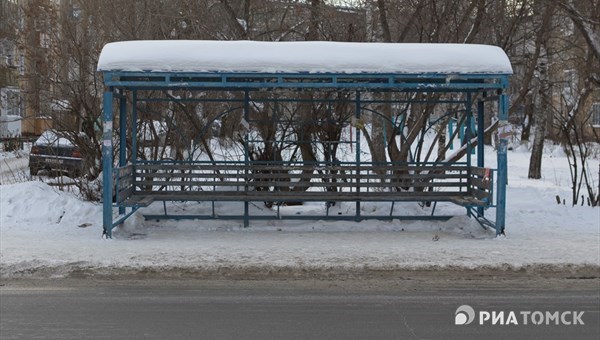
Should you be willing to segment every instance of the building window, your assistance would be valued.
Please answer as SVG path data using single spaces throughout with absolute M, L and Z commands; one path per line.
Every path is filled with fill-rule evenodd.
M 0 91 L 0 115 L 5 116 L 5 115 L 22 116 L 22 99 L 18 88 L 2 88 Z
M 591 114 L 592 122 L 592 126 L 595 128 L 600 128 L 600 102 L 599 102 L 592 104 L 592 116 Z
M 40 47 L 45 48 L 49 48 L 50 46 L 50 38 L 49 34 L 45 33 L 40 33 Z
M 20 54 L 19 59 L 19 73 L 22 77 L 25 73 L 25 59 L 23 54 Z
M 564 98 L 567 105 L 572 106 L 575 104 L 575 98 L 574 94 L 576 93 L 577 85 L 578 80 L 576 71 L 573 68 L 568 70 L 564 70 L 564 82 L 563 89 L 562 93 Z

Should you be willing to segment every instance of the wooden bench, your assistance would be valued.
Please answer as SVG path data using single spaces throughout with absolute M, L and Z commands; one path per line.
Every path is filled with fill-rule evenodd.
M 468 166 L 464 164 L 368 164 L 312 164 L 273 162 L 250 163 L 236 162 L 147 162 L 128 165 L 115 170 L 116 190 L 116 202 L 125 206 L 138 207 L 147 206 L 156 201 L 261 201 L 268 205 L 314 201 L 331 202 L 403 202 L 407 201 L 430 202 L 449 202 L 468 207 L 487 207 L 493 204 L 492 177 L 489 169 Z

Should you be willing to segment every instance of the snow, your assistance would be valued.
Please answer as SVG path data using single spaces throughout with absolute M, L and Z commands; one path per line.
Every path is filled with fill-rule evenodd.
M 45 130 L 41 135 L 34 143 L 35 146 L 47 146 L 70 147 L 74 147 L 72 142 L 66 138 L 59 136 L 56 131 L 50 130 Z
M 308 270 L 341 271 L 414 268 L 526 268 L 538 266 L 559 266 L 600 265 L 600 207 L 556 205 L 555 194 L 568 199 L 570 194 L 568 165 L 565 156 L 553 151 L 544 156 L 542 180 L 526 179 L 529 152 L 521 148 L 509 152 L 509 179 L 507 205 L 507 236 L 496 238 L 494 232 L 484 230 L 473 220 L 461 215 L 446 222 L 400 221 L 327 222 L 323 221 L 253 221 L 251 228 L 243 229 L 240 221 L 144 221 L 140 214 L 132 216 L 124 226 L 116 229 L 112 240 L 101 239 L 101 204 L 80 201 L 72 192 L 65 192 L 41 182 L 32 181 L 0 186 L 0 277 L 36 275 L 59 277 L 82 270 L 94 273 L 105 273 L 117 271 L 172 270 L 210 271 L 261 270 L 266 273 L 279 270 L 300 271 Z M 175 202 L 168 207 L 174 211 L 210 211 L 209 203 Z M 423 208 L 414 203 L 396 204 L 396 210 L 409 214 L 428 214 L 431 208 Z M 363 214 L 384 214 L 389 211 L 389 204 L 363 204 Z M 439 204 L 436 211 L 442 214 L 464 215 L 464 209 L 451 204 Z M 220 211 L 239 212 L 241 203 L 219 203 L 216 208 Z M 289 212 L 324 208 L 316 204 L 305 207 L 283 207 Z M 148 213 L 162 213 L 162 203 L 155 203 L 141 212 Z M 488 166 L 495 167 L 495 152 L 488 147 L 486 162 Z M 333 207 L 333 213 L 352 211 L 352 204 Z M 253 213 L 265 213 L 268 209 L 258 203 L 251 206 Z
M 360 43 L 313 41 L 295 42 L 223 41 L 160 40 L 152 41 L 126 41 L 110 43 L 104 46 L 99 58 L 97 71 L 214 72 L 313 73 L 394 73 L 405 74 L 432 73 L 451 74 L 455 73 L 474 74 L 512 74 L 512 69 L 509 59 L 502 49 L 495 46 L 471 44 L 411 44 L 389 43 Z
M 25 180 L 27 180 L 29 176 L 29 168 L 28 170 L 29 157 L 23 153 L 19 151 L 13 152 L 0 152 L 0 185 L 13 183 Z

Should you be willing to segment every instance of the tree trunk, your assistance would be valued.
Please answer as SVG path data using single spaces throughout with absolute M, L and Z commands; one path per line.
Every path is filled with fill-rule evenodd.
M 540 59 L 539 68 L 539 78 L 540 84 L 539 89 L 540 107 L 535 116 L 535 121 L 536 127 L 529 167 L 528 178 L 537 179 L 541 179 L 541 170 L 544 141 L 546 136 L 547 124 L 547 118 L 549 114 L 551 99 L 551 92 L 548 70 L 548 66 L 551 54 L 549 50 L 548 42 L 550 33 L 552 19 L 554 8 L 556 4 L 552 3 L 548 4 L 541 1 L 535 2 L 543 12 L 541 20 L 541 24 L 539 29 L 537 42 L 540 52 L 544 51 L 546 58 Z
M 388 120 L 391 120 L 391 106 L 385 103 L 376 103 L 373 108 L 376 113 L 371 113 L 371 130 L 370 135 L 371 139 L 370 150 L 373 162 L 386 162 L 386 144 L 390 142 L 390 135 L 386 132 L 389 132 L 390 124 Z M 386 14 L 385 1 L 378 0 L 376 4 L 371 2 L 369 5 L 369 10 L 367 14 L 370 18 L 371 25 L 370 30 L 372 33 L 371 40 L 378 41 L 391 42 L 391 36 Z M 389 93 L 373 93 L 373 99 L 378 100 L 384 100 L 388 101 L 392 98 Z
M 540 108 L 536 111 L 535 120 L 536 127 L 533 144 L 529 167 L 528 178 L 533 179 L 541 179 L 541 170 L 544 141 L 546 136 L 548 112 L 550 108 L 550 95 L 549 97 L 550 86 L 548 78 L 548 68 L 547 63 L 540 65 L 540 80 L 541 84 L 539 92 L 541 101 Z
M 379 114 L 371 113 L 371 134 L 372 144 L 371 153 L 373 162 L 385 162 L 386 158 L 385 148 L 386 140 L 385 132 L 386 124 L 386 120 L 381 116 L 387 116 L 387 112 L 385 112 L 385 104 L 379 103 L 374 106 L 374 110 Z M 379 100 L 384 100 L 384 94 L 378 93 L 373 95 L 374 99 Z
M 438 149 L 437 158 L 440 159 L 445 159 L 446 157 L 446 131 L 448 123 L 440 123 L 437 128 L 437 133 L 439 137 L 438 140 Z
M 484 114 L 484 127 L 486 127 L 492 125 L 492 119 L 493 115 L 488 113 Z M 492 134 L 488 134 L 484 135 L 484 145 L 492 146 L 493 136 Z M 486 110 L 486 112 L 489 112 L 487 109 Z
M 534 110 L 533 100 L 533 96 L 528 96 L 525 101 L 525 105 L 524 118 L 521 136 L 521 144 L 526 144 L 529 142 L 532 123 Z

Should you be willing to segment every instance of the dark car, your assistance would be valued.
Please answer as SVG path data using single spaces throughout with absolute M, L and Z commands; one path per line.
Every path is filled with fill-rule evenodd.
M 65 138 L 60 136 L 59 132 L 52 130 L 47 130 L 36 140 L 32 146 L 29 159 L 29 166 L 31 175 L 35 175 L 41 170 L 63 173 L 71 177 L 77 177 L 83 174 L 84 162 L 80 151 L 72 142 Z

